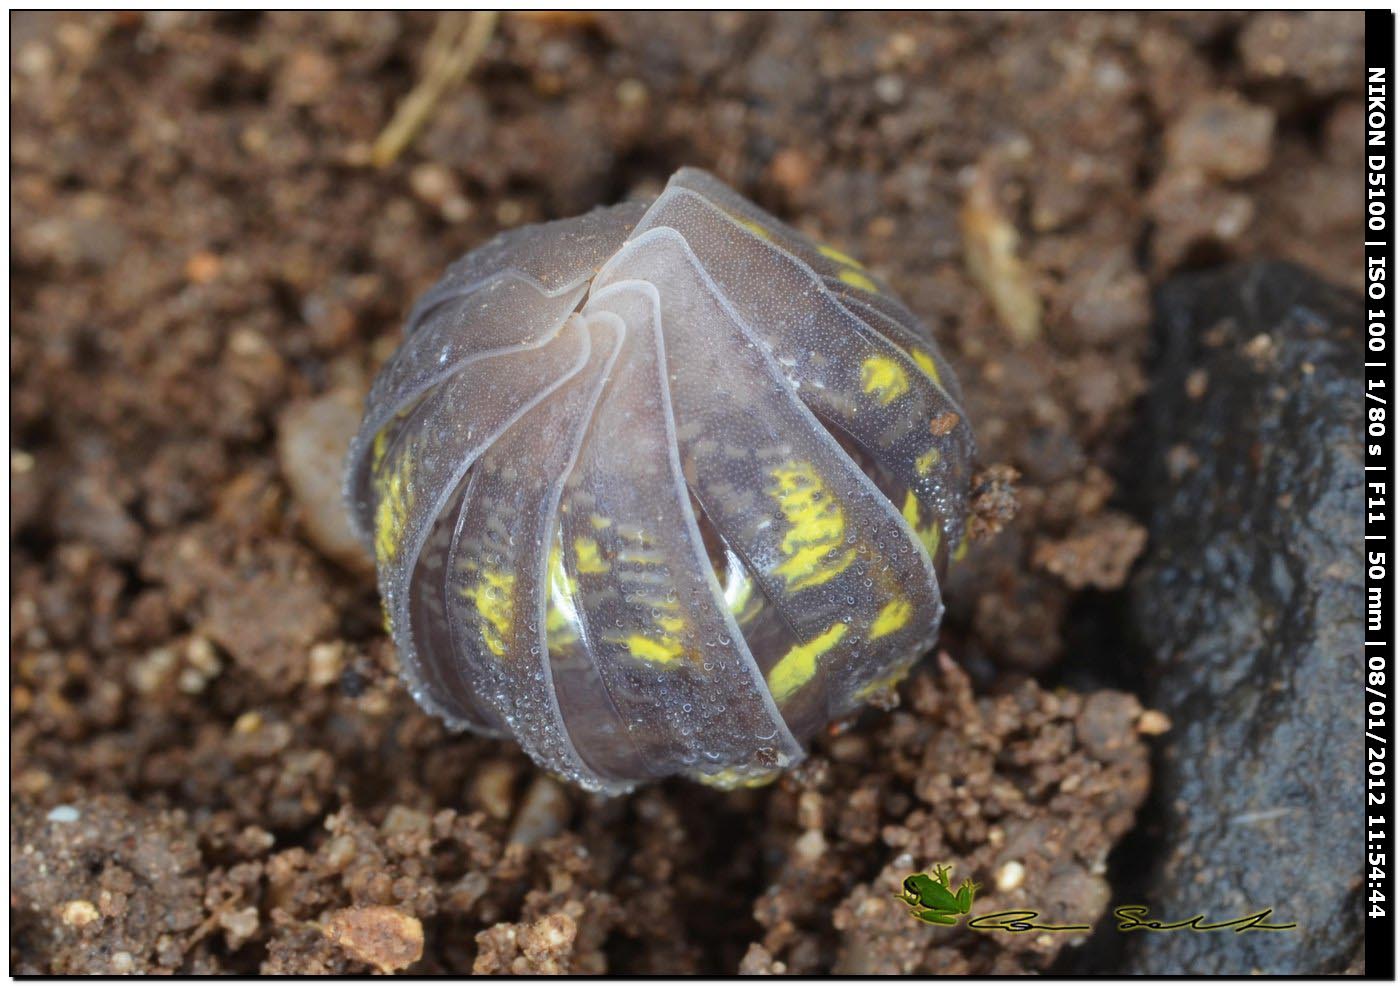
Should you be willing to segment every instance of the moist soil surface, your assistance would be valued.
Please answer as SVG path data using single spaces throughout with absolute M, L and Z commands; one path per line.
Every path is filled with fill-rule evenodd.
M 1344 287 L 1359 288 L 1363 128 L 1361 14 L 1177 15 L 506 14 L 496 20 L 374 13 L 14 15 L 11 34 L 11 957 L 16 972 L 1024 972 L 1082 960 L 1087 933 L 1011 935 L 921 924 L 894 895 L 905 875 L 944 862 L 981 885 L 973 912 L 1033 906 L 1047 923 L 1095 926 L 1114 897 L 1110 851 L 1133 828 L 1150 783 L 1149 747 L 1171 724 L 1135 699 L 1137 654 L 1113 628 L 1146 530 L 1121 504 L 1119 477 L 1142 466 L 1134 412 L 1151 370 L 1151 287 L 1173 273 L 1261 255 L 1296 260 Z M 348 539 L 338 498 L 339 464 L 369 378 L 397 344 L 402 317 L 447 263 L 501 230 L 656 191 L 680 165 L 701 165 L 809 233 L 866 261 L 931 326 L 958 373 L 986 471 L 976 492 L 980 539 L 944 584 L 949 607 L 940 644 L 890 700 L 818 738 L 809 762 L 767 788 L 724 793 L 677 780 L 609 801 L 543 777 L 511 743 L 453 734 L 419 711 L 400 685 L 366 560 Z M 399 147 L 375 143 L 444 50 L 462 68 Z

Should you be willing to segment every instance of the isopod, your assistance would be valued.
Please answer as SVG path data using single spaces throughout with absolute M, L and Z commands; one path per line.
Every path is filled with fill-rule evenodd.
M 859 262 L 833 247 L 815 244 L 705 172 L 686 168 L 650 203 L 630 203 L 508 232 L 454 263 L 410 312 L 404 342 L 377 376 L 347 462 L 346 494 L 355 528 L 375 554 L 385 614 L 409 689 L 424 707 L 457 727 L 515 739 L 541 767 L 591 790 L 615 793 L 676 773 L 723 787 L 760 783 L 801 760 L 811 735 L 895 683 L 932 643 L 943 612 L 939 577 L 962 551 L 973 440 L 954 377 L 927 328 Z

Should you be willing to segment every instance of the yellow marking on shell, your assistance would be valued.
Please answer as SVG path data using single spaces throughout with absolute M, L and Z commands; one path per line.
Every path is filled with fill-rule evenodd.
M 880 290 L 873 280 L 856 269 L 842 269 L 838 275 L 838 279 L 844 283 L 869 293 L 878 294 Z
M 736 566 L 729 569 L 726 575 L 724 594 L 727 608 L 731 614 L 737 615 L 744 607 L 751 597 L 753 592 L 753 582 L 746 574 Z
M 546 623 L 547 645 L 552 648 L 563 646 L 577 638 L 577 634 L 573 630 L 573 625 L 565 614 L 557 606 L 551 605 L 547 608 Z
M 546 613 L 546 643 L 549 648 L 560 648 L 578 639 L 577 629 L 577 613 L 574 602 L 574 585 L 563 564 L 562 553 L 557 539 L 551 549 L 548 562 L 548 576 L 549 598 Z
M 726 607 L 738 623 L 742 624 L 754 618 L 763 609 L 763 598 L 754 593 L 754 582 L 737 564 L 728 570 L 724 590 Z
M 756 222 L 739 216 L 734 216 L 735 221 L 762 239 L 770 242 L 773 236 L 762 226 Z
M 380 475 L 375 480 L 377 501 L 375 509 L 374 538 L 375 555 L 380 565 L 384 565 L 393 559 L 399 550 L 402 531 L 407 522 L 413 502 L 413 494 L 410 486 L 411 458 L 406 452 L 388 473 Z
M 908 392 L 909 388 L 908 376 L 902 366 L 890 358 L 881 356 L 871 356 L 864 361 L 861 367 L 861 384 L 864 392 L 874 397 L 879 404 L 888 405 Z
M 767 786 L 783 774 L 780 769 L 756 774 L 748 773 L 736 768 L 727 768 L 713 773 L 694 772 L 688 776 L 697 782 L 721 790 L 734 790 L 740 788 L 755 788 Z
M 644 550 L 638 551 L 623 549 L 617 552 L 617 562 L 624 564 L 630 564 L 647 567 L 663 565 L 665 561 L 664 555 L 660 552 Z
M 684 649 L 679 640 L 667 635 L 656 637 L 635 633 L 626 637 L 623 641 L 634 658 L 664 665 L 670 665 L 682 657 Z
M 389 426 L 387 425 L 377 432 L 373 441 L 371 459 L 371 472 L 376 471 L 381 463 L 388 448 L 389 438 Z
M 902 509 L 902 515 L 905 520 L 912 528 L 917 529 L 920 522 L 919 502 L 912 491 L 906 491 L 906 495 Z
M 548 562 L 548 574 L 551 597 L 562 596 L 571 600 L 577 586 L 568 574 L 564 565 L 557 531 L 555 542 L 551 547 Z
M 860 262 L 847 254 L 828 245 L 818 245 L 818 252 L 822 255 L 840 264 L 850 267 L 863 270 L 865 266 Z
M 609 528 L 612 524 L 611 519 L 593 513 L 590 517 L 590 524 L 594 530 L 600 531 Z
M 762 597 L 755 595 L 749 600 L 749 604 L 742 610 L 734 614 L 735 621 L 741 625 L 747 624 L 757 617 L 764 608 L 765 604 Z
M 928 476 L 940 460 L 941 456 L 940 452 L 936 449 L 930 449 L 917 457 L 914 462 L 916 473 L 921 476 Z
M 909 352 L 912 359 L 926 375 L 942 388 L 942 381 L 936 363 L 930 354 L 924 350 L 917 347 L 910 347 Z
M 967 554 L 969 543 L 964 531 L 964 535 L 957 547 L 953 552 L 951 558 L 952 562 L 960 562 Z
M 927 527 L 921 526 L 921 515 L 919 502 L 912 491 L 907 491 L 902 510 L 902 516 L 910 526 L 925 548 L 931 560 L 935 555 L 941 539 L 941 531 L 936 521 Z
M 884 605 L 871 627 L 868 639 L 874 641 L 901 629 L 909 623 L 913 613 L 912 603 L 907 598 L 899 597 Z
M 942 531 L 936 522 L 917 532 L 930 558 L 933 559 L 936 555 L 941 539 Z
M 900 684 L 907 676 L 912 667 L 912 663 L 898 668 L 890 674 L 874 681 L 868 683 L 855 692 L 855 699 L 863 701 L 880 692 L 892 690 Z
M 574 542 L 576 569 L 581 574 L 602 574 L 610 571 L 610 565 L 602 558 L 597 542 L 587 537 L 577 537 Z
M 786 559 L 773 570 L 784 579 L 788 590 L 794 592 L 830 581 L 850 566 L 856 557 L 855 548 L 850 548 L 836 555 L 844 542 L 846 527 L 844 511 L 810 463 L 789 462 L 775 468 L 771 473 L 774 483 L 767 492 L 777 503 L 789 526 L 781 544 L 781 550 Z
M 775 701 L 782 703 L 815 676 L 819 658 L 834 647 L 844 637 L 849 627 L 841 621 L 833 624 L 824 632 L 806 643 L 794 646 L 769 672 L 767 678 L 770 690 Z
M 511 629 L 512 615 L 511 598 L 516 577 L 512 574 L 488 569 L 482 572 L 480 581 L 462 590 L 462 595 L 474 604 L 483 621 L 480 627 L 481 636 L 488 649 L 498 657 L 504 657 L 506 653 L 505 637 Z

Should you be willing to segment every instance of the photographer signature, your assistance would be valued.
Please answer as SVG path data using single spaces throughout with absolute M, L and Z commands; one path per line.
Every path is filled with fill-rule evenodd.
M 1143 905 L 1124 905 L 1114 909 L 1114 914 L 1119 920 L 1118 931 L 1146 930 L 1161 931 L 1189 930 L 1202 932 L 1232 929 L 1238 933 L 1249 930 L 1270 931 L 1282 931 L 1297 928 L 1296 922 L 1281 924 L 1266 923 L 1273 913 L 1273 908 L 1266 908 L 1251 914 L 1228 920 L 1214 923 L 1207 922 L 1205 916 L 1201 914 L 1177 922 L 1164 922 L 1156 920 L 1147 920 L 1148 907 Z
M 1283 931 L 1297 928 L 1296 922 L 1281 924 L 1268 923 L 1274 909 L 1269 908 L 1228 920 L 1211 922 L 1202 913 L 1179 921 L 1164 921 L 1148 918 L 1149 908 L 1143 905 L 1124 905 L 1114 909 L 1114 916 L 1118 919 L 1117 930 L 1121 932 L 1136 931 L 1176 931 L 1185 930 L 1201 932 L 1233 930 L 1237 933 L 1250 930 L 1265 931 Z M 967 927 L 975 930 L 1020 933 L 1035 931 L 1048 932 L 1083 932 L 1091 930 L 1090 925 L 1053 925 L 1036 923 L 1040 913 L 1033 910 L 1012 910 L 974 916 L 968 919 Z
M 980 886 L 967 878 L 954 890 L 951 881 L 952 866 L 945 864 L 935 866 L 928 872 L 911 874 L 902 881 L 900 893 L 893 895 L 908 906 L 914 918 L 929 924 L 955 926 L 969 914 Z M 1203 932 L 1232 930 L 1237 933 L 1247 931 L 1284 931 L 1296 928 L 1296 923 L 1276 924 L 1268 923 L 1274 911 L 1270 907 L 1229 920 L 1210 922 L 1203 913 L 1174 922 L 1148 918 L 1149 907 L 1135 904 L 1114 908 L 1118 931 L 1188 931 Z M 1003 911 L 966 917 L 966 926 L 972 930 L 1015 933 L 1038 932 L 1087 932 L 1092 930 L 1091 925 L 1054 925 L 1038 923 L 1039 911 L 1026 909 Z

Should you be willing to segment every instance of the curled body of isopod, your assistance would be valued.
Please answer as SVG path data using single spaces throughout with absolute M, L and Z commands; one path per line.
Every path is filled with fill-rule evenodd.
M 347 464 L 346 494 L 357 530 L 375 552 L 387 625 L 395 638 L 406 682 L 420 704 L 457 726 L 515 738 L 540 766 L 594 791 L 622 792 L 642 781 L 679 773 L 722 786 L 756 783 L 803 759 L 806 739 L 899 679 L 932 642 L 943 612 L 938 576 L 961 550 L 973 443 L 953 376 L 926 328 L 853 258 L 813 243 L 701 170 L 682 169 L 653 203 L 623 205 L 508 232 L 456 262 L 410 313 L 404 342 L 374 382 Z

